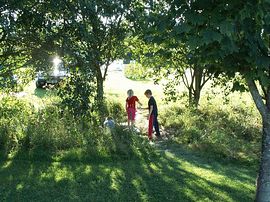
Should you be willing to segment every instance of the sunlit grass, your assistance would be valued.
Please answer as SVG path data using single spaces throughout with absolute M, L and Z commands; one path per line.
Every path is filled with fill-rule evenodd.
M 59 97 L 56 94 L 56 90 L 54 89 L 46 88 L 42 89 L 40 88 L 36 88 L 34 80 L 33 82 L 31 82 L 26 86 L 24 90 L 25 96 L 22 97 L 22 100 L 23 99 L 34 105 L 37 108 L 43 108 L 47 105 L 51 103 L 59 101 Z

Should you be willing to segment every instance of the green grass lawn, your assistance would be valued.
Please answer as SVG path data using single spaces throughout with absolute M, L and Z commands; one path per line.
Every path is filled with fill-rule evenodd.
M 25 158 L 16 158 L 5 160 L 2 158 L 0 162 L 0 200 L 3 201 L 197 201 L 253 201 L 255 193 L 255 180 L 256 172 L 252 167 L 228 162 L 224 162 L 206 158 L 178 147 L 177 149 L 159 150 L 157 156 L 151 157 L 146 156 L 139 159 L 127 159 L 95 161 L 54 161 L 42 160 L 38 161 Z

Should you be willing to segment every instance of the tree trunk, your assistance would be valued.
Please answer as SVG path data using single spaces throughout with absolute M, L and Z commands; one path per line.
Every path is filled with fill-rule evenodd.
M 194 96 L 194 105 L 196 109 L 198 108 L 200 99 L 201 91 L 201 89 L 195 89 Z
M 266 112 L 262 114 L 263 127 L 262 132 L 262 145 L 261 158 L 259 174 L 257 181 L 256 201 L 261 202 L 270 202 L 270 90 L 269 88 L 266 97 L 266 105 L 265 110 Z
M 257 181 L 256 200 L 258 202 L 270 202 L 270 108 L 269 104 L 270 100 L 270 91 L 268 91 L 268 95 L 266 97 L 266 103 L 264 103 L 261 95 L 260 94 L 256 84 L 254 80 L 247 78 L 246 79 L 247 83 L 251 94 L 255 103 L 257 108 L 259 111 L 261 115 L 263 124 L 262 133 L 262 142 L 261 157 L 259 173 Z
M 198 108 L 201 92 L 202 87 L 201 86 L 202 79 L 203 73 L 203 72 L 202 68 L 195 67 L 194 69 L 195 79 L 195 84 L 194 99 L 194 104 L 196 108 Z
M 196 108 L 196 109 L 198 108 L 201 94 L 202 84 L 203 70 L 201 68 L 195 67 L 194 66 L 193 71 L 191 78 L 191 83 L 188 88 L 189 94 L 189 105 Z
M 263 118 L 263 128 L 262 147 L 261 158 L 259 174 L 257 182 L 257 186 L 256 199 L 257 202 L 270 202 L 270 114 L 265 118 Z
M 103 81 L 103 77 L 101 72 L 100 69 L 98 69 L 96 70 L 97 74 L 96 72 L 97 86 L 97 102 L 99 103 L 103 103 L 104 95 L 104 90 Z
M 192 87 L 189 87 L 188 90 L 188 94 L 189 98 L 188 102 L 189 100 L 189 106 L 192 107 L 194 103 L 193 91 Z

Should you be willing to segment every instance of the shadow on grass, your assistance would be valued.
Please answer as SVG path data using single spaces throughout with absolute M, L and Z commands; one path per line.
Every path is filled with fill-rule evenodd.
M 246 201 L 253 201 L 255 188 L 252 184 L 254 177 L 254 172 L 247 168 L 243 168 L 239 165 L 227 164 L 197 157 L 190 153 L 186 152 L 176 154 L 172 152 L 165 151 L 160 153 L 156 156 L 142 156 L 139 158 L 104 160 L 89 162 L 91 161 L 65 161 L 61 162 L 38 160 L 20 160 L 16 158 L 9 160 L 0 160 L 0 199 L 6 201 Z

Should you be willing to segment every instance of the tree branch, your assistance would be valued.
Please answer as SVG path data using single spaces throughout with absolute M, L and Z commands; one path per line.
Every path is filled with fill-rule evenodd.
M 214 74 L 210 74 L 209 76 L 208 75 L 204 75 L 204 79 L 203 79 L 203 82 L 202 82 L 201 87 L 204 87 L 204 86 L 213 77 Z M 206 79 L 206 77 L 208 78 Z M 207 76 L 208 76 L 208 77 Z
M 259 78 L 259 82 L 262 90 L 264 94 L 264 95 L 263 99 L 267 99 L 267 90 L 262 84 L 261 80 Z
M 189 88 L 190 84 L 189 84 L 187 76 L 185 72 L 184 72 L 182 77 L 183 79 L 183 81 L 186 87 Z
M 103 77 L 104 82 L 105 81 L 107 74 L 108 68 L 110 64 L 110 60 L 108 59 L 105 65 L 105 69 Z
M 190 68 L 191 79 L 191 83 L 190 86 L 193 92 L 195 92 L 194 85 L 193 86 L 195 79 L 195 71 L 192 71 L 192 68 Z
M 188 83 L 186 83 L 185 78 L 184 74 L 183 76 L 182 74 L 182 79 L 184 84 L 186 88 L 189 88 Z
M 2 30 L 2 34 L 0 39 L 0 43 L 6 40 L 7 33 L 4 29 L 0 29 Z
M 265 117 L 266 119 L 267 113 L 267 108 L 263 101 L 262 96 L 260 94 L 256 84 L 254 80 L 246 77 L 246 80 L 251 94 L 256 105 L 256 106 L 264 120 Z

